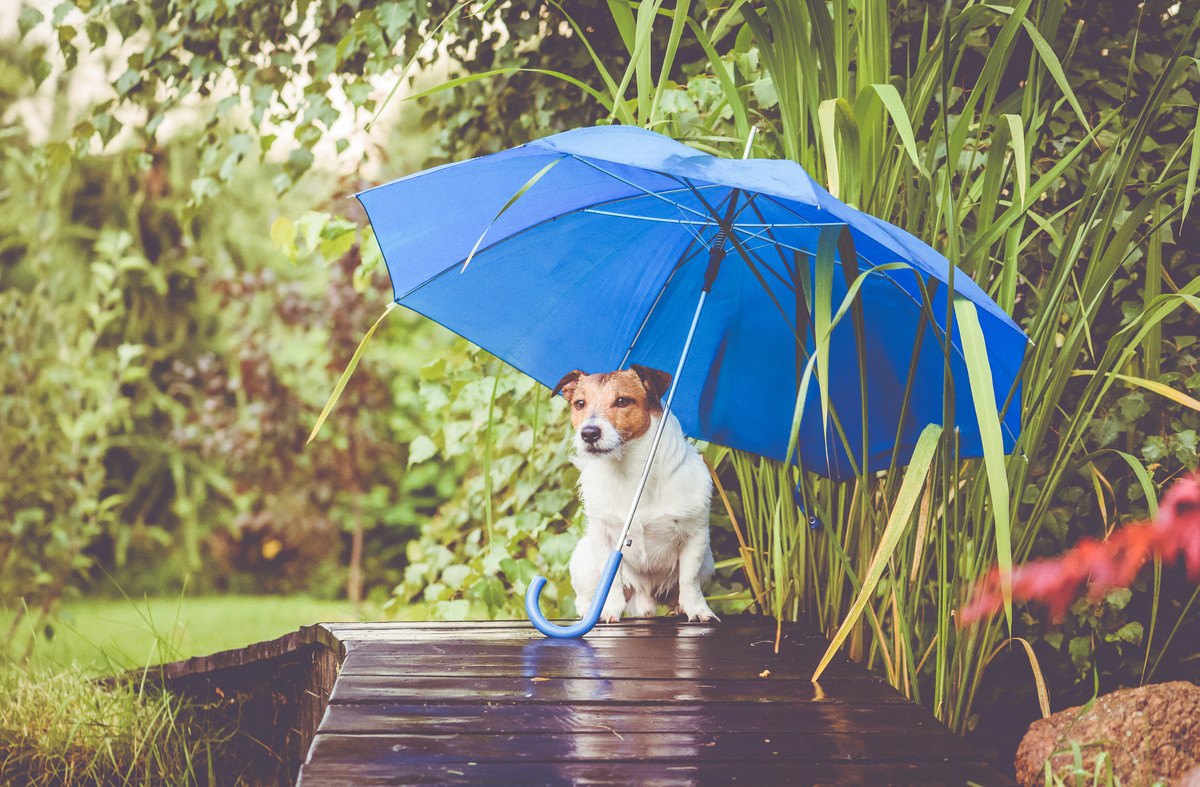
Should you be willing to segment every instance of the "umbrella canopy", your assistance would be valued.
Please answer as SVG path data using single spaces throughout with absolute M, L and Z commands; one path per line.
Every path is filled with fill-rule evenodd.
M 899 262 L 910 267 L 874 272 L 861 284 L 862 337 L 848 315 L 830 334 L 828 404 L 844 437 L 823 419 L 817 384 L 809 386 L 797 445 L 803 468 L 837 478 L 888 467 L 894 451 L 905 464 L 924 425 L 942 422 L 945 320 L 951 267 L 943 256 L 902 230 L 847 206 L 819 186 L 798 164 L 789 161 L 719 159 L 635 126 L 608 126 L 567 131 L 498 153 L 431 169 L 358 194 L 383 252 L 397 303 L 424 314 L 550 387 L 573 368 L 594 374 L 638 364 L 674 370 L 704 281 L 711 246 L 725 224 L 730 250 L 715 279 L 671 407 L 688 435 L 776 459 L 785 460 L 802 372 L 815 348 L 813 297 L 821 233 L 849 231 L 859 271 Z M 953 275 L 954 294 L 976 304 L 992 373 L 996 407 L 1006 407 L 1001 427 L 1005 450 L 1010 451 L 1020 428 L 1019 372 L 1028 340 L 1020 329 L 967 275 Z M 957 329 L 950 358 L 961 456 L 981 456 L 983 448 Z M 830 302 L 835 311 L 849 290 L 837 255 Z M 868 385 L 860 385 L 860 362 Z

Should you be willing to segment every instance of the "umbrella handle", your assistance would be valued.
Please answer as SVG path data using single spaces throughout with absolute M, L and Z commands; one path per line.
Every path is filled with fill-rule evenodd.
M 543 615 L 540 609 L 539 597 L 547 582 L 543 576 L 536 576 L 528 587 L 525 599 L 525 606 L 527 616 L 536 629 L 546 636 L 554 638 L 576 638 L 581 637 L 592 629 L 598 621 L 622 560 L 622 553 L 619 549 L 612 551 L 602 573 L 598 587 L 586 616 L 581 620 L 569 626 L 560 626 L 552 622 Z

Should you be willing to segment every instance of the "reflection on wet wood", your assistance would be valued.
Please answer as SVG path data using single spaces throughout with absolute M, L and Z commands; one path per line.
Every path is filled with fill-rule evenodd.
M 826 645 L 824 638 L 794 626 L 785 626 L 780 654 L 774 653 L 775 623 L 770 620 L 745 617 L 710 626 L 659 619 L 598 628 L 583 641 L 545 640 L 524 622 L 380 624 L 337 624 L 324 627 L 344 655 L 342 669 L 300 776 L 304 786 L 335 784 L 566 784 L 577 782 L 609 784 L 820 783 L 1009 784 L 969 745 L 864 668 L 839 655 L 817 686 L 808 680 Z

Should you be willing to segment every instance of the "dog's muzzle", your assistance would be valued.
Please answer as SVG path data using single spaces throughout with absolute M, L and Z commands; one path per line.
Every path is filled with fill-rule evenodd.
M 621 440 L 619 435 L 613 427 L 600 419 L 588 419 L 578 430 L 576 437 L 576 448 L 581 453 L 597 456 L 610 454 L 621 447 Z

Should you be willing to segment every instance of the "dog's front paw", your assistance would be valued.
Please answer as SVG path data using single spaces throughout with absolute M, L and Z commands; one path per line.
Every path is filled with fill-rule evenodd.
M 719 622 L 719 618 L 712 611 L 705 602 L 702 600 L 697 603 L 681 605 L 683 614 L 686 614 L 689 622 L 699 622 L 703 623 L 714 622 Z
M 635 596 L 630 613 L 630 617 L 637 618 L 650 618 L 656 616 L 657 612 L 657 604 L 653 599 L 646 597 L 639 597 Z
M 620 620 L 620 613 L 615 613 L 606 612 L 601 614 L 599 621 L 602 623 L 611 624 L 617 624 Z

